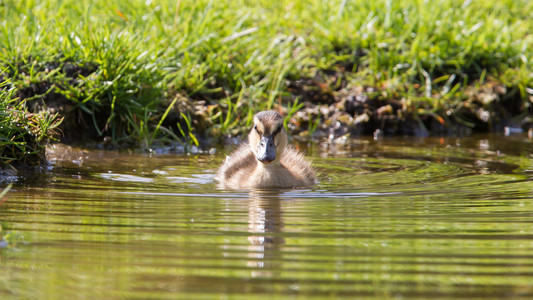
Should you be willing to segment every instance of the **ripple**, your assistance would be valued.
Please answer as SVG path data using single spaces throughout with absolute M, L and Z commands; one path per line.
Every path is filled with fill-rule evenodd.
M 214 177 L 216 176 L 209 174 L 210 175 L 202 174 L 192 174 L 191 177 L 170 177 L 172 176 L 165 177 L 170 183 L 179 184 L 186 183 L 205 184 L 209 184 L 214 182 Z
M 154 181 L 154 179 L 152 178 L 143 177 L 125 174 L 111 173 L 102 173 L 98 175 L 98 176 L 107 180 L 110 180 L 124 182 L 133 182 L 150 183 Z

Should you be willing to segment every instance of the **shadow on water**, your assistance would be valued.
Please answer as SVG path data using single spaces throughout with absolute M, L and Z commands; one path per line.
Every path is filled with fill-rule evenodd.
M 339 145 L 325 144 L 299 148 L 307 151 L 319 175 L 319 182 L 313 189 L 257 191 L 216 189 L 214 174 L 228 148 L 215 155 L 157 155 L 91 151 L 57 148 L 51 152 L 52 165 L 49 171 L 21 176 L 0 204 L 1 235 L 0 258 L 3 271 L 0 277 L 0 294 L 3 298 L 65 298 L 69 297 L 124 298 L 291 298 L 298 296 L 305 298 L 428 298 L 533 297 L 533 221 L 533 142 L 523 137 L 482 137 L 470 138 L 356 140 Z

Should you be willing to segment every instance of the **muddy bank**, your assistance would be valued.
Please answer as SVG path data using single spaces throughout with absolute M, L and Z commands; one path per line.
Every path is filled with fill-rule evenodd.
M 291 94 L 304 100 L 305 107 L 296 113 L 291 122 L 294 133 L 302 137 L 309 135 L 316 138 L 337 137 L 347 134 L 351 136 L 372 135 L 400 135 L 424 137 L 429 136 L 468 135 L 475 133 L 506 133 L 531 132 L 533 127 L 533 96 L 529 96 L 530 103 L 524 103 L 517 89 L 496 83 L 474 84 L 467 87 L 465 92 L 452 102 L 430 97 L 421 102 L 422 95 L 415 95 L 416 101 L 407 97 L 400 97 L 391 93 L 387 89 L 373 86 L 352 86 L 341 81 L 337 89 L 331 90 L 332 84 L 344 76 L 338 73 L 329 76 L 321 76 L 289 82 L 288 89 Z
M 296 98 L 301 107 L 291 115 L 288 125 L 291 135 L 300 140 L 318 140 L 342 137 L 406 135 L 422 137 L 429 136 L 469 135 L 475 133 L 512 133 L 527 132 L 533 136 L 533 101 L 529 95 L 530 103 L 523 102 L 517 89 L 494 83 L 469 86 L 459 99 L 447 102 L 436 98 L 429 98 L 425 101 L 415 100 L 404 97 L 396 97 L 384 88 L 372 86 L 352 86 L 341 80 L 343 74 L 336 73 L 286 82 L 286 94 L 273 104 L 273 109 L 279 110 L 286 115 L 292 113 L 288 109 Z M 240 135 L 248 130 L 243 123 L 248 109 L 244 106 L 241 115 L 233 116 L 239 125 L 226 132 L 221 131 L 216 114 L 228 114 L 228 108 L 211 95 L 184 96 L 177 93 L 178 100 L 166 116 L 162 126 L 171 130 L 174 135 L 182 139 L 187 137 L 189 129 L 198 138 L 201 148 L 208 148 L 221 143 L 227 143 L 229 138 Z M 35 110 L 45 109 L 58 112 L 66 118 L 61 125 L 62 143 L 112 149 L 145 146 L 128 141 L 124 143 L 112 139 L 110 132 L 106 131 L 106 121 L 110 112 L 101 107 L 96 115 L 91 115 L 74 106 L 63 98 L 52 94 L 44 102 L 46 106 L 34 105 Z M 171 101 L 167 100 L 160 105 L 159 117 L 169 105 Z M 159 146 L 173 144 L 169 141 L 155 140 Z M 184 115 L 190 116 L 191 128 L 187 128 Z M 174 144 L 177 149 L 186 149 L 182 144 Z M 94 127 L 102 128 L 100 134 Z
M 34 60 L 33 68 L 43 74 L 43 80 L 25 83 L 16 77 L 29 71 L 26 64 L 19 66 L 20 73 L 7 73 L 2 76 L 13 81 L 17 99 L 25 100 L 31 113 L 45 112 L 65 117 L 60 126 L 60 141 L 67 144 L 109 149 L 120 148 L 149 148 L 155 146 L 173 147 L 178 151 L 189 151 L 197 140 L 200 148 L 207 149 L 241 135 L 249 129 L 245 126 L 253 113 L 266 107 L 265 102 L 258 99 L 247 99 L 246 92 L 239 101 L 221 81 L 214 80 L 201 90 L 176 90 L 171 86 L 149 84 L 154 78 L 134 91 L 123 85 L 115 88 L 129 92 L 119 102 L 106 81 L 88 89 L 86 80 L 101 71 L 97 63 L 80 63 L 69 60 L 54 62 L 39 62 Z M 329 70 L 318 70 L 313 77 L 286 78 L 280 88 L 281 92 L 271 107 L 289 117 L 288 129 L 295 138 L 302 140 L 331 140 L 342 137 L 407 135 L 420 137 L 429 136 L 465 135 L 484 132 L 529 132 L 533 136 L 533 89 L 522 90 L 517 86 L 506 86 L 492 79 L 474 80 L 467 87 L 461 87 L 455 92 L 446 90 L 453 81 L 427 86 L 416 84 L 396 82 L 394 86 L 386 82 L 375 85 L 362 85 L 353 79 L 354 74 L 349 65 L 342 65 Z

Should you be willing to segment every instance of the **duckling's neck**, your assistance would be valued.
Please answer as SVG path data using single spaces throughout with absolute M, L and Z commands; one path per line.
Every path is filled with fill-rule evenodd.
M 257 168 L 264 172 L 270 172 L 281 167 L 281 164 L 279 160 L 275 160 L 275 161 L 268 163 L 266 163 L 258 162 L 258 164 Z

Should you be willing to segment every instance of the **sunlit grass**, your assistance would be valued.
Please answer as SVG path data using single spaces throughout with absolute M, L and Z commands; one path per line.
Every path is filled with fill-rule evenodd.
M 13 97 L 14 89 L 7 89 L 8 81 L 0 82 L 0 169 L 6 167 L 7 164 L 13 164 L 38 165 L 46 162 L 45 153 L 45 147 L 49 140 L 57 136 L 57 128 L 62 120 L 57 114 L 50 114 L 49 112 L 33 113 L 29 113 L 27 109 L 24 101 L 19 101 Z
M 454 109 L 467 98 L 466 87 L 491 82 L 505 86 L 512 97 L 519 97 L 525 105 L 531 105 L 532 70 L 533 22 L 533 4 L 529 1 L 385 1 L 319 1 L 142 1 L 3 1 L 0 5 L 0 68 L 5 68 L 12 88 L 29 101 L 56 99 L 72 104 L 68 110 L 82 110 L 88 118 L 83 120 L 99 137 L 110 136 L 114 141 L 141 144 L 152 140 L 154 131 L 179 133 L 177 123 L 160 122 L 164 114 L 170 112 L 179 118 L 186 113 L 207 115 L 213 134 L 227 134 L 248 123 L 255 111 L 281 106 L 290 107 L 293 100 L 287 89 L 287 80 L 314 76 L 317 71 L 340 71 L 349 86 L 371 86 L 379 88 L 384 98 L 405 99 L 407 104 L 430 114 L 438 110 Z M 202 100 L 212 106 L 204 112 L 195 111 L 193 105 L 168 106 L 177 95 L 191 102 Z

